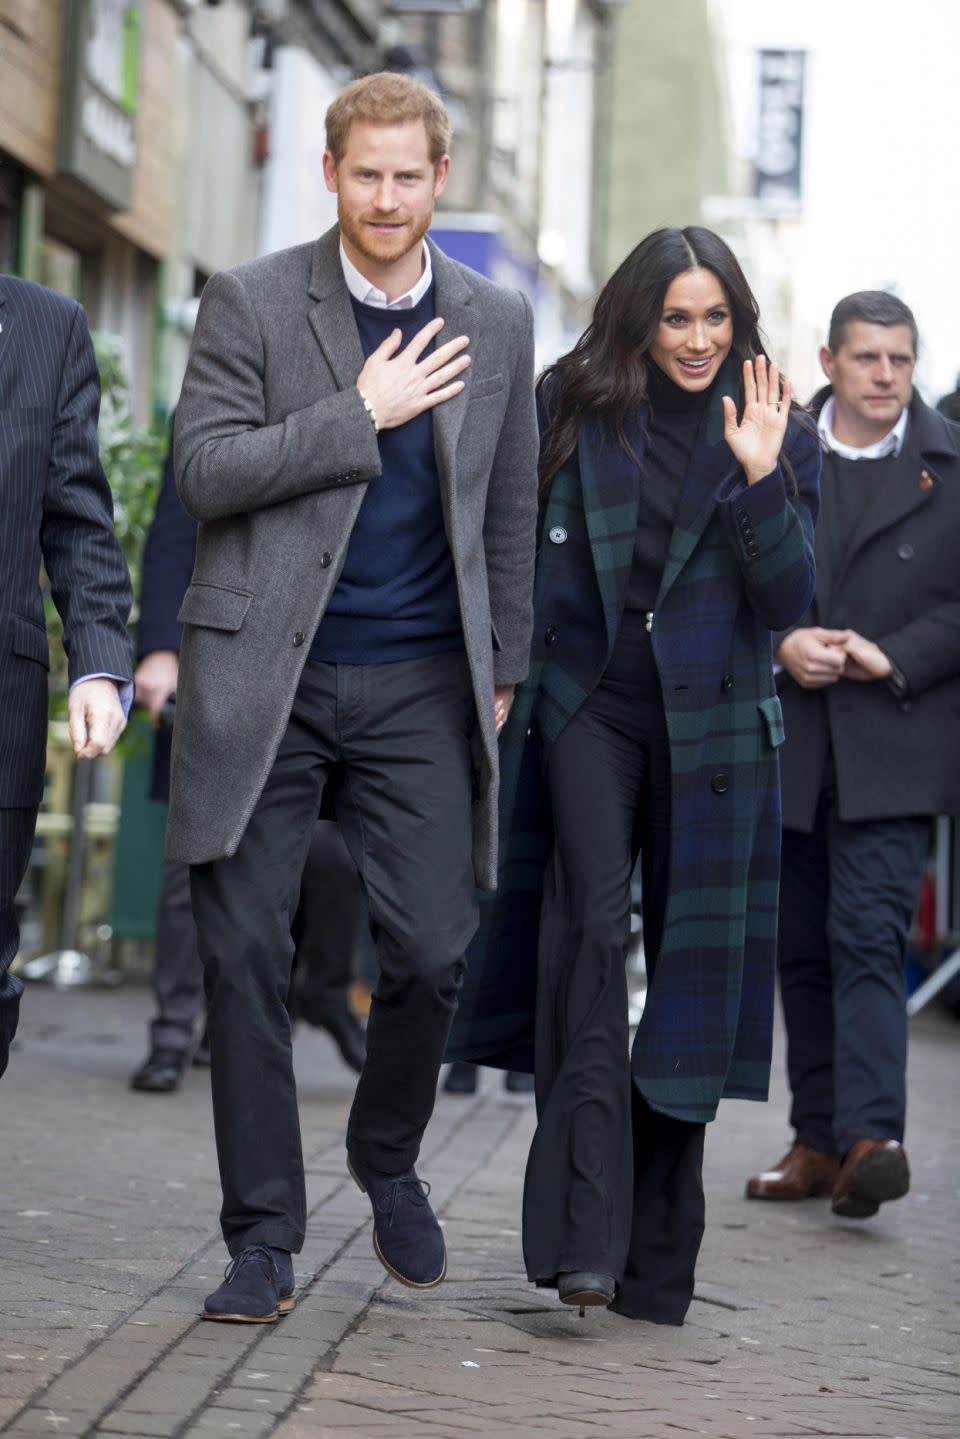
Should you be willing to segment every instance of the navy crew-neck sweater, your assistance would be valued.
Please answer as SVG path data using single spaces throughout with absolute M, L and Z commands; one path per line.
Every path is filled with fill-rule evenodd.
M 444 527 L 439 477 L 434 451 L 432 410 L 428 410 L 401 426 L 379 432 L 382 474 L 370 482 L 351 535 L 344 566 L 309 652 L 310 661 L 362 664 L 411 659 L 465 647 L 453 561 Z M 386 310 L 351 299 L 364 356 L 370 355 L 396 327 L 403 332 L 402 348 L 435 316 L 433 285 L 417 305 L 407 310 Z

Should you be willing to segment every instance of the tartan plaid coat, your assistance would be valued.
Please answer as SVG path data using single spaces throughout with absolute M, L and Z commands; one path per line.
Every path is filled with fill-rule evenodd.
M 779 747 L 785 737 L 771 663 L 771 633 L 797 621 L 814 593 L 813 532 L 819 500 L 820 452 L 818 438 L 791 418 L 783 447 L 793 470 L 792 483 L 781 466 L 750 487 L 723 437 L 722 392 L 738 395 L 731 375 L 716 386 L 683 484 L 652 625 L 652 641 L 662 685 L 671 754 L 672 827 L 669 893 L 661 952 L 648 956 L 648 998 L 631 1054 L 634 1080 L 652 1108 L 696 1123 L 713 1119 L 720 1097 L 767 1098 L 771 1050 L 780 845 Z M 640 466 L 591 422 L 582 428 L 575 466 L 558 473 L 541 513 L 531 665 L 501 738 L 499 883 L 497 893 L 481 896 L 481 925 L 472 948 L 447 1056 L 513 1069 L 532 1069 L 537 945 L 542 882 L 551 844 L 550 817 L 542 780 L 545 753 L 599 681 L 616 641 L 634 550 L 644 445 L 643 412 L 633 444 Z

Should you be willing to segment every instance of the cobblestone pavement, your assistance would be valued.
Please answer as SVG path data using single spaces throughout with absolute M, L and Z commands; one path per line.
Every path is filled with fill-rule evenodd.
M 175 1096 L 136 1095 L 127 1088 L 128 1075 L 142 1055 L 150 999 L 145 988 L 55 993 L 35 986 L 25 996 L 21 1038 L 2 1088 L 0 1115 L 0 1434 L 13 1435 L 191 1436 L 386 1439 L 420 1436 L 678 1436 L 858 1436 L 862 1439 L 956 1439 L 960 1435 L 958 1234 L 960 1127 L 957 1084 L 960 1026 L 930 1013 L 913 1022 L 909 1147 L 915 1182 L 910 1196 L 865 1224 L 834 1220 L 824 1200 L 793 1207 L 749 1204 L 741 1198 L 745 1175 L 779 1157 L 786 1135 L 784 1089 L 779 1067 L 771 1106 L 728 1104 L 707 1136 L 708 1223 L 697 1296 L 684 1329 L 663 1329 L 595 1311 L 582 1321 L 522 1278 L 518 1221 L 523 1162 L 533 1123 L 531 1100 L 504 1094 L 498 1077 L 486 1075 L 477 1099 L 441 1097 L 421 1162 L 449 1237 L 450 1275 L 441 1289 L 417 1297 L 386 1276 L 372 1253 L 367 1205 L 343 1171 L 342 1129 L 353 1084 L 324 1035 L 297 1036 L 310 1217 L 306 1247 L 296 1262 L 299 1298 L 295 1311 L 276 1326 L 217 1326 L 197 1320 L 204 1295 L 218 1282 L 225 1257 L 216 1229 L 218 1198 L 206 1074 L 195 1069 Z

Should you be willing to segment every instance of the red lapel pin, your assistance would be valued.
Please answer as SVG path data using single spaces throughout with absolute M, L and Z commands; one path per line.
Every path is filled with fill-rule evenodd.
M 926 491 L 932 489 L 934 481 L 927 470 L 923 470 L 919 482 L 920 489 Z

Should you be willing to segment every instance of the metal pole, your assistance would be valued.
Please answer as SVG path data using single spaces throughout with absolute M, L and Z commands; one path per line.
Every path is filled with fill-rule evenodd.
M 96 967 L 88 954 L 75 948 L 80 912 L 80 906 L 86 854 L 85 816 L 92 791 L 94 761 L 76 761 L 72 799 L 72 827 L 64 898 L 60 948 L 29 961 L 23 967 L 23 977 L 32 981 L 47 981 L 60 988 L 85 984 L 116 983 L 119 977 L 102 966 Z
M 73 822 L 64 899 L 61 935 L 61 951 L 74 951 L 79 912 L 86 846 L 85 827 L 84 823 L 86 808 L 91 796 L 93 763 L 89 760 L 78 760 L 75 765 L 72 805 L 72 816 Z

